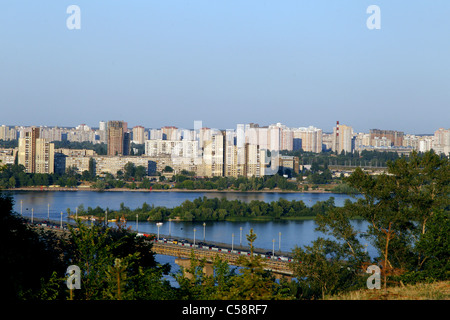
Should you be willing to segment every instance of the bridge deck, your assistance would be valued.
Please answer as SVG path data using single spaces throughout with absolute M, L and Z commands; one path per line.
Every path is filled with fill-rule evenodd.
M 190 246 L 185 246 L 173 244 L 168 244 L 154 241 L 152 250 L 156 253 L 159 254 L 172 256 L 180 258 L 190 258 L 193 250 L 194 256 L 198 259 L 204 259 L 208 262 L 212 263 L 217 255 L 232 265 L 237 265 L 237 260 L 242 254 L 227 252 L 229 251 L 215 251 L 210 249 L 200 248 L 194 248 Z M 267 259 L 264 260 L 264 268 L 273 272 L 286 275 L 292 275 L 293 271 L 290 267 L 291 262 Z M 246 253 L 245 256 L 249 256 Z

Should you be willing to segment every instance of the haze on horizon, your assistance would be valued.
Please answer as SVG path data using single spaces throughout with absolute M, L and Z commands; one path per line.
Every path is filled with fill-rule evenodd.
M 432 133 L 440 127 L 449 128 L 450 84 L 450 22 L 448 18 L 450 2 L 445 0 L 400 2 L 381 0 L 354 0 L 342 2 L 320 0 L 178 1 L 85 1 L 17 1 L 7 0 L 2 2 L 0 16 L 0 96 L 1 124 L 12 125 L 75 126 L 84 123 L 95 128 L 100 121 L 125 120 L 131 126 L 140 125 L 150 128 L 172 125 L 182 128 L 192 128 L 195 120 L 200 120 L 209 128 L 232 129 L 239 123 L 257 123 L 267 125 L 280 122 L 290 127 L 315 126 L 330 132 L 337 121 L 352 126 L 357 132 L 367 132 L 373 128 L 396 130 L 414 134 Z M 81 30 L 68 30 L 66 8 L 73 3 L 81 8 Z M 377 4 L 381 10 L 381 30 L 369 30 L 366 25 L 368 5 Z

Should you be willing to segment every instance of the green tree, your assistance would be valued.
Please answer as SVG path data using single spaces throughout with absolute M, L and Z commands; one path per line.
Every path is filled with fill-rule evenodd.
M 0 194 L 0 262 L 2 266 L 2 287 L 3 297 L 9 300 L 20 300 L 24 299 L 31 300 L 38 299 L 44 297 L 51 298 L 55 298 L 61 286 L 47 285 L 50 281 L 56 280 L 52 272 L 62 273 L 65 267 L 66 267 L 59 258 L 61 252 L 56 249 L 56 244 L 58 240 L 55 233 L 40 231 L 28 225 L 24 219 L 16 214 L 13 210 L 13 199 L 9 196 Z
M 440 211 L 436 211 L 427 223 L 426 231 L 417 244 L 417 249 L 421 256 L 420 263 L 418 268 L 405 274 L 403 278 L 412 282 L 423 281 L 448 280 L 450 277 L 450 218 L 449 214 L 441 210 Z
M 95 178 L 96 174 L 96 170 L 95 161 L 93 157 L 92 156 L 89 160 L 88 169 L 89 175 L 91 179 Z
M 240 256 L 238 259 L 237 264 L 241 266 L 240 273 L 242 274 L 233 277 L 232 283 L 228 292 L 224 294 L 224 299 L 239 300 L 269 300 L 282 298 L 278 291 L 279 287 L 272 274 L 264 269 L 264 261 L 260 255 L 254 255 L 254 248 L 253 244 L 256 239 L 256 235 L 251 228 L 247 238 L 250 248 L 250 257 Z
M 353 288 L 357 285 L 358 281 L 357 274 L 359 270 L 355 270 L 353 265 L 346 263 L 348 248 L 345 246 L 329 239 L 319 238 L 313 242 L 312 246 L 305 246 L 304 248 L 296 247 L 293 252 L 296 263 L 292 266 L 294 271 L 294 275 L 298 279 L 301 290 L 301 297 L 308 299 L 324 299 L 326 295 L 330 295 Z
M 448 208 L 450 204 L 449 188 L 450 170 L 448 158 L 440 157 L 433 152 L 428 152 L 422 155 L 413 152 L 408 159 L 399 159 L 387 162 L 387 173 L 377 176 L 372 176 L 358 168 L 354 172 L 349 178 L 345 179 L 349 186 L 355 188 L 362 196 L 354 202 L 346 202 L 343 208 L 347 216 L 359 216 L 365 219 L 369 224 L 367 233 L 374 246 L 378 251 L 379 255 L 376 259 L 382 266 L 385 288 L 390 277 L 398 276 L 410 270 L 418 270 L 424 266 L 424 261 L 430 255 L 423 252 L 424 246 L 417 246 L 423 237 L 427 237 L 427 225 L 436 213 L 443 209 L 448 215 Z
M 124 169 L 124 178 L 125 180 L 129 180 L 135 177 L 136 170 L 136 166 L 131 162 L 129 162 L 125 164 Z
M 142 277 L 147 277 L 151 274 L 145 270 L 156 270 L 156 275 L 168 274 L 170 269 L 169 265 L 158 266 L 154 259 L 154 255 L 151 250 L 151 243 L 142 237 L 136 237 L 136 234 L 131 232 L 120 225 L 113 228 L 107 228 L 99 224 L 88 226 L 78 221 L 76 228 L 70 228 L 70 236 L 64 243 L 64 260 L 69 264 L 77 265 L 81 269 L 83 286 L 80 291 L 77 290 L 77 299 L 87 300 L 108 299 L 130 299 L 134 297 L 149 297 L 144 293 L 135 292 L 135 284 L 142 286 Z M 159 281 L 164 281 L 159 277 Z M 161 287 L 165 287 L 161 282 Z

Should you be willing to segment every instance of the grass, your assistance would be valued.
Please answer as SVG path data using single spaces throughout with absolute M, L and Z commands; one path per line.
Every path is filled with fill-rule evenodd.
M 450 300 L 450 281 L 440 281 L 442 282 L 428 283 L 423 283 L 419 284 L 394 287 L 388 287 L 386 291 L 384 289 L 376 290 L 364 289 L 326 298 L 328 300 Z

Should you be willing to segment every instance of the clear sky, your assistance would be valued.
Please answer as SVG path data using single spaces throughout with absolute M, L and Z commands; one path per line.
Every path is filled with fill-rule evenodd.
M 204 125 L 213 128 L 236 128 L 236 124 L 253 122 L 266 125 L 278 122 L 294 127 L 313 125 L 330 132 L 337 120 L 361 132 L 372 128 L 400 130 L 410 133 L 432 133 L 440 127 L 450 128 L 450 0 L 419 1 L 379 0 L 176 0 L 42 1 L 1 0 L 0 8 L 0 124 L 21 125 L 75 126 L 82 123 L 92 126 L 103 120 L 126 120 L 130 126 L 140 125 L 153 128 L 169 125 L 192 129 L 195 120 L 202 120 Z M 81 11 L 81 30 L 69 30 L 66 25 L 68 5 L 77 4 Z M 367 6 L 375 4 L 381 9 L 381 30 L 369 30 L 365 22 L 371 15 L 366 12 Z

